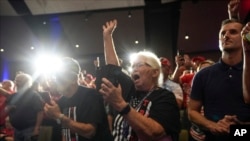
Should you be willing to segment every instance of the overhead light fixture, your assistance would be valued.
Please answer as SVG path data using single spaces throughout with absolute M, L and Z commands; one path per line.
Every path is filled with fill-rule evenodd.
M 4 52 L 4 49 L 0 49 L 0 52 Z
M 185 37 L 185 39 L 188 40 L 189 38 L 189 36 L 186 32 Z
M 85 12 L 84 16 L 84 20 L 85 22 L 89 21 L 89 18 L 91 13 L 89 12 Z
M 132 14 L 130 10 L 128 12 L 128 18 L 131 18 L 132 16 Z
M 87 22 L 88 21 L 88 17 L 86 16 L 85 15 L 84 21 Z

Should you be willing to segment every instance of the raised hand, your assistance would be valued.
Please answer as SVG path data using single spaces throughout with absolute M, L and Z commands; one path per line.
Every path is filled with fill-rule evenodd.
M 175 62 L 178 67 L 183 66 L 185 64 L 185 60 L 184 60 L 183 56 L 180 55 L 176 55 L 175 58 Z
M 228 5 L 228 10 L 229 18 L 232 19 L 232 18 L 239 19 L 239 14 L 240 4 L 240 0 L 230 0 L 229 4 Z
M 246 34 L 249 33 L 250 34 L 250 23 L 249 21 L 242 30 L 241 35 L 242 35 L 242 39 L 243 49 L 246 53 L 246 51 L 249 52 L 250 52 L 250 40 L 247 40 L 246 38 Z M 250 35 L 249 35 L 248 34 L 249 38 L 250 38 Z
M 104 37 L 106 35 L 112 35 L 112 34 L 115 29 L 117 25 L 117 20 L 115 19 L 107 22 L 106 23 L 104 26 L 103 24 L 103 33 Z

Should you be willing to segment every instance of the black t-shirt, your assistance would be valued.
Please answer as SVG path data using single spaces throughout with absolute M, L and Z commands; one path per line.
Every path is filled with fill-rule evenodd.
M 63 130 L 63 134 L 66 134 L 72 138 L 79 138 L 79 140 L 77 141 L 88 141 L 92 140 L 99 141 L 107 141 L 111 140 L 111 133 L 110 133 L 108 124 L 107 117 L 104 106 L 102 96 L 94 89 L 87 88 L 82 86 L 79 86 L 77 92 L 70 98 L 62 97 L 58 102 L 59 105 L 61 110 L 64 114 L 65 115 L 78 122 L 87 123 L 92 123 L 97 129 L 96 134 L 93 139 L 88 139 L 74 133 L 70 133 L 70 130 L 63 127 L 62 130 Z
M 145 95 L 142 97 L 137 99 L 141 99 L 138 104 L 139 106 L 141 102 L 141 105 L 138 109 L 136 105 L 135 107 L 133 103 L 135 97 L 131 99 L 130 105 L 136 109 L 139 112 L 145 116 L 152 118 L 160 124 L 161 124 L 167 134 L 167 135 L 171 136 L 174 141 L 177 141 L 180 129 L 180 116 L 179 111 L 175 97 L 173 93 L 165 89 L 159 88 L 157 88 L 144 99 L 142 98 L 148 94 L 146 93 L 142 94 L 141 92 L 137 92 L 137 97 L 141 97 L 138 95 Z M 115 118 L 114 125 L 113 135 L 116 140 L 122 140 L 126 139 L 129 140 L 133 138 L 136 141 L 138 141 L 137 136 L 130 126 L 128 125 L 127 127 L 126 122 L 122 116 L 118 114 Z
M 10 96 L 8 100 L 7 101 L 7 105 L 13 107 L 10 111 L 9 113 L 10 121 L 11 122 L 13 127 L 19 130 L 22 130 L 27 128 L 34 127 L 36 123 L 37 117 L 37 113 L 43 110 L 43 104 L 37 92 L 30 90 L 28 90 L 23 93 L 16 93 Z

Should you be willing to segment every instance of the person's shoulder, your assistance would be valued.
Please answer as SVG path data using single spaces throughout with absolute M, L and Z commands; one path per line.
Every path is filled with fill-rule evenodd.
M 80 93 L 84 93 L 82 92 L 87 93 L 96 93 L 97 92 L 96 89 L 92 88 L 91 88 L 84 86 L 79 85 L 78 87 L 78 91 L 76 92 Z
M 217 63 L 216 64 L 209 66 L 200 70 L 201 71 L 196 72 L 195 76 L 196 74 L 196 76 L 199 75 L 197 76 L 202 75 L 207 75 L 207 74 L 215 71 L 218 70 L 218 69 L 220 65 L 221 64 Z
M 180 86 L 180 84 L 173 81 L 174 80 L 168 79 L 165 83 L 172 86 Z
M 167 97 L 170 96 L 174 96 L 173 92 L 170 91 L 166 89 L 160 87 L 156 89 L 153 93 L 155 93 L 155 95 Z
M 163 101 L 173 103 L 177 100 L 176 99 L 173 92 L 170 91 L 166 89 L 162 88 L 158 88 L 153 92 L 152 96 L 150 96 L 152 100 L 156 102 L 156 101 L 161 102 Z
M 77 95 L 80 95 L 86 97 L 99 97 L 100 95 L 97 90 L 93 88 L 89 88 L 84 86 L 79 86 L 78 88 Z

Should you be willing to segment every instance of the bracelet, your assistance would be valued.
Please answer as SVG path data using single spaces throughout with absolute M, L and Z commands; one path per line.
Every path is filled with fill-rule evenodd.
M 119 113 L 120 115 L 124 115 L 128 114 L 131 110 L 131 108 L 129 104 L 127 104 L 126 107 L 123 108 Z

